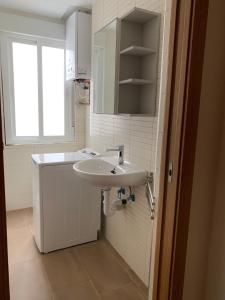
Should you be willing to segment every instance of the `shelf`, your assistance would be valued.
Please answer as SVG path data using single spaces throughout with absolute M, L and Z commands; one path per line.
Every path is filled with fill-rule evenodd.
M 155 12 L 151 12 L 140 8 L 135 7 L 135 8 L 131 10 L 128 14 L 125 15 L 121 18 L 127 21 L 142 24 L 143 24 L 149 21 L 154 18 L 158 17 L 159 15 L 159 14 Z
M 118 106 L 117 110 L 119 114 L 142 115 L 149 115 L 154 116 L 156 112 L 158 61 L 159 44 L 160 32 L 160 14 L 137 8 L 134 9 L 121 18 L 120 38 L 119 69 L 118 100 L 117 102 Z
M 130 55 L 143 56 L 154 53 L 156 52 L 151 49 L 146 47 L 139 46 L 133 45 L 125 49 L 120 52 L 121 55 Z
M 152 84 L 155 82 L 151 80 L 139 79 L 129 78 L 131 79 L 128 79 L 120 81 L 119 82 L 120 85 L 126 85 L 124 84 L 133 85 L 145 85 Z

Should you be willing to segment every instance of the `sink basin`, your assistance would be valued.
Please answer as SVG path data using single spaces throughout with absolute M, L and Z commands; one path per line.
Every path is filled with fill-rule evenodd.
M 78 163 L 74 164 L 73 168 L 77 174 L 91 183 L 99 187 L 127 186 L 135 186 L 144 184 L 147 172 L 143 169 L 138 167 L 133 164 L 126 161 L 121 165 L 118 164 L 118 157 L 111 157 L 105 156 L 107 157 L 100 157 L 78 162 Z

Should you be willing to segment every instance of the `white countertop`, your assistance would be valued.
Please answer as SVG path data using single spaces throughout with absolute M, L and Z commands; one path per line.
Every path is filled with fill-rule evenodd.
M 54 153 L 34 154 L 32 154 L 32 159 L 34 163 L 40 166 L 44 165 L 48 165 L 67 164 L 74 163 L 82 160 L 86 160 L 95 157 L 89 153 L 83 153 L 80 151 L 76 151 L 78 152 L 74 152 Z

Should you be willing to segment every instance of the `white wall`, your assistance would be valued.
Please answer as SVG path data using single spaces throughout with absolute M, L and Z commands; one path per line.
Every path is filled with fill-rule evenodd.
M 33 153 L 58 152 L 63 152 L 74 151 L 83 148 L 85 145 L 85 107 L 77 104 L 75 109 L 76 113 L 75 120 L 76 124 L 75 133 L 75 143 L 65 143 L 49 145 L 28 145 L 6 146 L 4 149 L 4 162 L 5 176 L 6 198 L 6 204 L 7 210 L 13 210 L 32 206 L 31 155 Z M 7 31 L 25 34 L 29 34 L 58 39 L 65 39 L 65 25 L 44 20 L 36 19 L 29 17 L 16 15 L 0 12 L 0 31 Z
M 65 26 L 66 25 L 57 23 L 44 20 L 37 19 L 26 16 L 22 16 L 3 12 L 0 11 L 0 30 L 12 32 L 16 33 L 20 33 L 40 36 L 58 39 L 65 39 Z
M 118 144 L 125 144 L 125 158 L 155 173 L 157 183 L 158 177 L 161 148 L 160 148 L 163 132 L 163 121 L 166 86 L 168 55 L 168 46 L 170 14 L 170 7 L 171 1 L 159 0 L 97 0 L 94 5 L 92 14 L 93 28 L 94 33 L 114 18 L 121 16 L 136 6 L 142 8 L 161 13 L 160 61 L 158 75 L 158 92 L 157 105 L 160 118 L 158 116 L 152 117 L 136 117 L 94 114 L 87 110 L 87 132 L 86 136 L 88 145 L 101 152 L 106 148 Z M 149 267 L 151 240 L 152 237 L 151 232 L 152 223 L 150 219 L 148 207 L 143 186 L 135 189 L 137 199 L 135 203 L 131 204 L 125 209 L 116 213 L 112 218 L 106 218 L 106 237 L 113 246 L 142 280 L 147 286 L 149 282 Z M 158 194 L 158 187 L 156 184 L 156 197 Z M 112 196 L 117 191 L 113 190 Z
M 190 217 L 189 233 L 183 297 L 184 300 L 220 300 L 225 299 L 225 290 L 224 286 L 225 272 L 225 263 L 224 259 L 225 247 L 225 239 L 224 235 L 225 227 L 225 207 L 224 172 L 225 170 L 224 151 L 225 131 L 225 82 L 224 78 L 225 70 L 225 61 L 224 57 L 225 49 L 225 37 L 224 33 L 225 23 L 225 2 L 220 0 L 210 0 L 207 30 L 205 55 L 204 60 L 203 75 L 198 136 L 196 155 L 195 169 L 192 196 L 192 203 Z
M 76 111 L 76 120 L 75 124 L 76 128 L 75 133 L 75 143 L 67 143 L 44 145 L 24 145 L 6 146 L 4 149 L 4 167 L 5 179 L 6 201 L 6 206 L 7 210 L 12 210 L 24 208 L 32 206 L 32 173 L 31 154 L 38 153 L 61 152 L 72 152 L 81 149 L 85 147 L 85 106 L 77 105 L 75 109 Z

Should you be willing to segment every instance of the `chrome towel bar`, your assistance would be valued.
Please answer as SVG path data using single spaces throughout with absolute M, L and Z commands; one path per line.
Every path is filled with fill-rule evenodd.
M 146 184 L 146 196 L 149 207 L 150 212 L 150 216 L 152 220 L 154 219 L 155 215 L 155 198 L 153 194 L 154 184 L 154 175 L 152 171 L 147 177 Z

